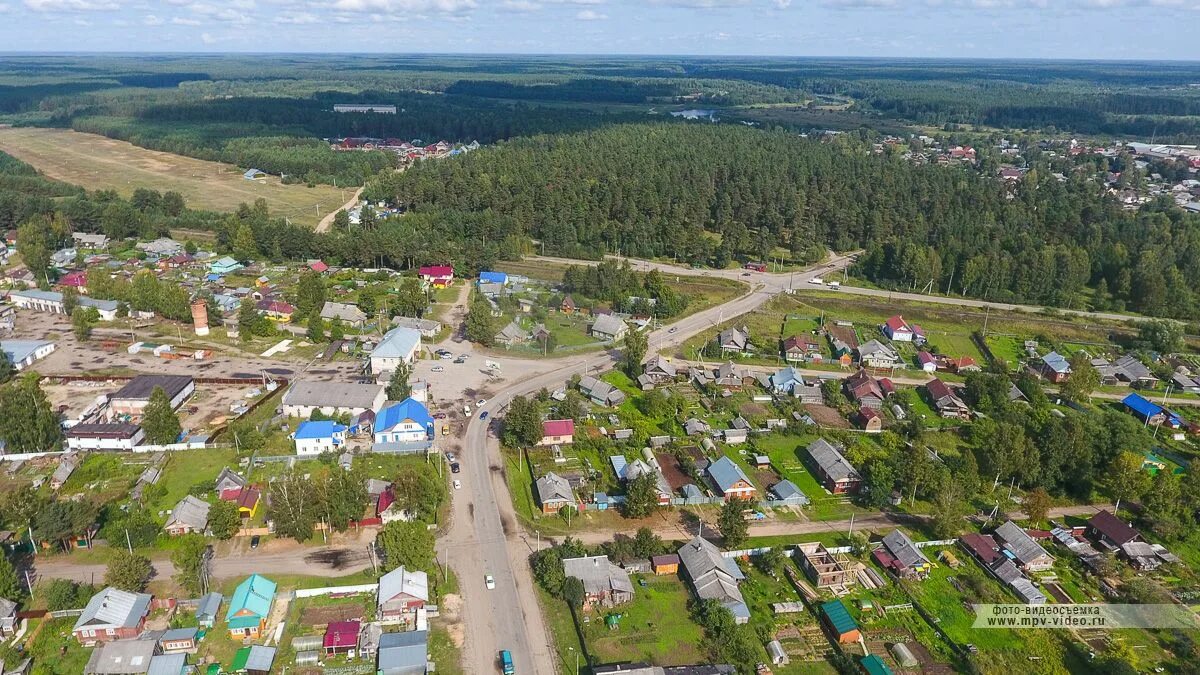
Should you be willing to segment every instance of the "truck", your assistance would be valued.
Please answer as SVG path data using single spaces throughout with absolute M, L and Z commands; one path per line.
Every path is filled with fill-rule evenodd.
M 832 289 L 836 290 L 840 288 L 842 282 L 838 281 L 830 281 L 832 282 L 828 282 L 827 286 Z
M 817 276 L 817 277 L 810 278 L 809 283 L 813 284 L 820 285 L 824 283 L 821 277 Z
M 508 650 L 502 650 L 500 653 L 500 660 L 502 668 L 502 673 L 505 675 L 515 675 L 515 670 L 512 659 L 511 654 Z

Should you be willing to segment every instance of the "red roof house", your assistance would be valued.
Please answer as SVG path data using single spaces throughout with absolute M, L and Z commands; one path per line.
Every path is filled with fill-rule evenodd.
M 543 446 L 569 444 L 573 442 L 574 430 L 574 420 L 570 419 L 562 420 L 548 420 L 543 423 L 543 435 L 538 444 Z
M 892 341 L 912 341 L 915 335 L 914 331 L 901 315 L 895 315 L 887 319 L 883 327 L 884 334 Z
M 435 287 L 441 288 L 450 285 L 454 276 L 453 267 L 444 265 L 437 265 L 435 266 L 424 266 L 419 269 L 419 276 L 422 281 Z
M 261 493 L 258 489 L 251 487 L 222 490 L 220 494 L 220 500 L 233 502 L 238 506 L 239 512 L 242 517 L 253 517 L 257 509 L 261 499 Z
M 81 289 L 86 286 L 86 273 L 83 271 L 74 271 L 65 275 L 58 280 L 58 285 L 64 287 L 71 287 Z
M 327 656 L 345 653 L 357 647 L 361 623 L 357 619 L 348 621 L 338 621 L 329 624 L 324 636 L 323 645 Z
M 287 303 L 277 300 L 265 299 L 257 302 L 257 309 L 264 312 L 268 317 L 285 320 L 290 318 L 294 312 L 294 307 Z
M 316 260 L 309 263 L 308 267 L 313 271 L 319 273 L 323 273 L 329 270 L 329 266 L 321 260 Z

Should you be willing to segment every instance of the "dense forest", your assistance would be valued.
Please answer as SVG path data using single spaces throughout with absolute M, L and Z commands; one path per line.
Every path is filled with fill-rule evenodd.
M 368 187 L 369 199 L 387 199 L 415 213 L 437 212 L 450 223 L 468 214 L 478 218 L 506 218 L 515 229 L 504 235 L 538 239 L 551 251 L 579 258 L 614 252 L 646 257 L 673 256 L 687 262 L 725 266 L 737 258 L 767 259 L 782 246 L 797 260 L 814 260 L 828 248 L 841 251 L 864 248 L 858 271 L 879 284 L 909 289 L 927 286 L 987 299 L 1052 305 L 1126 308 L 1150 314 L 1194 318 L 1200 313 L 1200 300 L 1191 282 L 1200 271 L 1200 219 L 1164 203 L 1129 213 L 1092 181 L 1079 177 L 1063 182 L 1035 170 L 1012 193 L 999 181 L 956 167 L 915 167 L 901 160 L 872 155 L 849 134 L 827 144 L 785 134 L 732 127 L 660 124 L 619 126 L 567 136 L 549 136 L 511 141 L 452 162 L 424 163 L 404 173 L 381 176 Z

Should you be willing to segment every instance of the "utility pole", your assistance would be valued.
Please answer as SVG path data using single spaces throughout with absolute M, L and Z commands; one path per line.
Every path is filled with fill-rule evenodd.
M 130 537 L 128 529 L 126 527 L 125 532 L 127 543 L 127 548 L 128 552 L 132 555 L 132 549 Z

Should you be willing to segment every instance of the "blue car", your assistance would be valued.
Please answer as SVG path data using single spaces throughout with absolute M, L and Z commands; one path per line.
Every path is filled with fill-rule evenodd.
M 480 413 L 479 419 L 481 420 L 485 420 L 487 419 L 489 414 L 487 411 L 484 411 Z

